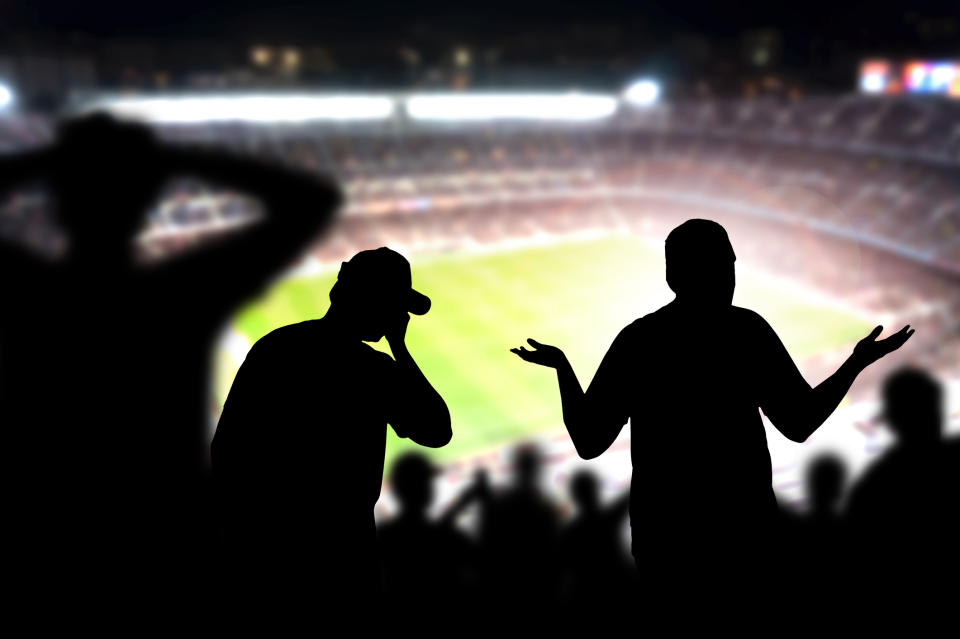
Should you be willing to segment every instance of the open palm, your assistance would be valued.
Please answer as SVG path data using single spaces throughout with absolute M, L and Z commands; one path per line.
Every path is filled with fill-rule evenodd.
M 517 348 L 509 349 L 514 353 L 526 361 L 548 367 L 557 368 L 562 365 L 565 358 L 563 351 L 557 347 L 540 343 L 532 339 L 526 340 L 535 350 L 529 350 L 522 346 Z
M 862 339 L 856 346 L 854 350 L 854 355 L 864 360 L 867 364 L 871 364 L 886 355 L 898 349 L 916 332 L 907 325 L 898 332 L 882 340 L 876 339 L 883 330 L 883 326 L 876 326 L 869 335 Z

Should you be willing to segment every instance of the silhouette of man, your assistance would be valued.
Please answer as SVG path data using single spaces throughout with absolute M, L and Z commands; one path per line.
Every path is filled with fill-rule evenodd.
M 877 341 L 879 326 L 857 344 L 852 355 L 832 376 L 811 390 L 773 329 L 758 313 L 731 305 L 735 286 L 735 255 L 724 228 L 711 220 L 691 219 L 671 231 L 665 243 L 666 281 L 677 296 L 671 303 L 625 327 L 612 343 L 585 393 L 562 350 L 528 339 L 533 349 L 511 349 L 524 360 L 556 369 L 562 402 L 564 423 L 580 456 L 589 460 L 607 450 L 630 418 L 633 471 L 630 509 L 634 556 L 645 583 L 656 584 L 660 596 L 673 600 L 691 587 L 711 596 L 730 593 L 719 586 L 725 574 L 732 571 L 744 576 L 749 565 L 756 565 L 777 505 L 772 489 L 771 463 L 758 407 L 781 433 L 796 443 L 806 440 L 832 413 L 862 369 L 901 346 L 912 333 L 907 326 L 891 338 Z
M 477 497 L 477 485 L 471 486 L 436 521 L 429 518 L 428 511 L 434 500 L 433 482 L 438 470 L 421 453 L 408 453 L 395 461 L 391 474 L 393 491 L 402 506 L 398 516 L 378 526 L 378 538 L 383 562 L 385 590 L 391 604 L 403 609 L 428 603 L 435 608 L 441 601 L 444 608 L 464 603 L 464 595 L 470 580 L 473 560 L 473 544 L 454 526 L 455 517 Z
M 336 186 L 317 177 L 220 152 L 159 144 L 147 128 L 98 115 L 62 123 L 54 146 L 0 160 L 3 192 L 34 181 L 50 187 L 57 220 L 69 236 L 63 259 L 50 261 L 11 244 L 0 250 L 7 307 L 0 318 L 5 469 L 16 479 L 4 488 L 16 494 L 7 527 L 23 542 L 12 547 L 29 580 L 38 579 L 40 591 L 64 586 L 74 598 L 86 596 L 103 602 L 120 595 L 150 600 L 149 592 L 178 598 L 201 582 L 194 578 L 214 526 L 205 526 L 204 482 L 209 432 L 208 364 L 211 344 L 236 306 L 263 287 L 278 270 L 290 262 L 331 221 L 341 198 Z M 265 209 L 261 222 L 154 265 L 138 264 L 133 239 L 143 225 L 145 211 L 169 177 L 191 175 L 259 197 Z
M 841 518 L 841 503 L 845 491 L 846 468 L 841 459 L 831 454 L 824 454 L 813 460 L 807 468 L 805 476 L 808 510 L 802 517 L 785 510 L 780 519 L 781 526 L 777 536 L 784 546 L 791 549 L 790 558 L 783 563 L 785 567 L 782 592 L 794 601 L 801 601 L 812 592 L 817 592 L 822 600 L 821 607 L 824 611 L 830 610 L 835 614 L 842 614 L 848 598 L 843 596 L 849 589 L 849 578 L 853 566 L 849 549 L 849 536 Z
M 538 606 L 552 602 L 558 595 L 560 573 L 559 538 L 560 523 L 558 510 L 541 489 L 542 454 L 536 446 L 524 444 L 513 450 L 514 483 L 509 488 L 487 495 L 481 514 L 482 576 L 484 596 L 490 597 L 493 604 L 510 606 L 522 603 Z
M 231 563 L 240 583 L 253 593 L 309 599 L 319 597 L 317 589 L 324 588 L 320 604 L 367 605 L 379 595 L 381 581 L 373 509 L 381 489 L 387 423 L 401 436 L 428 447 L 441 447 L 451 439 L 450 416 L 445 402 L 420 371 L 404 342 L 410 313 L 421 315 L 429 311 L 430 299 L 411 288 L 410 264 L 400 254 L 383 247 L 359 253 L 343 264 L 330 294 L 331 306 L 322 318 L 282 327 L 261 338 L 250 350 L 232 385 L 212 445 L 213 472 L 220 499 Z M 364 344 L 386 337 L 394 358 Z
M 597 601 L 622 594 L 629 588 L 628 556 L 620 538 L 621 527 L 628 513 L 630 495 L 626 492 L 609 505 L 601 505 L 597 477 L 591 472 L 583 470 L 575 473 L 570 482 L 570 493 L 578 512 L 561 532 L 561 550 L 566 570 L 564 592 L 564 599 Z
M 941 536 L 954 534 L 958 520 L 957 509 L 960 468 L 957 443 L 943 440 L 943 389 L 939 381 L 922 369 L 907 367 L 892 373 L 884 382 L 882 416 L 896 436 L 896 443 L 873 464 L 854 488 L 848 505 L 848 515 L 855 529 L 865 586 L 871 590 L 909 583 L 912 591 L 904 593 L 904 597 L 921 597 L 940 587 L 940 575 L 955 575 L 948 566 L 957 566 L 956 553 L 948 550 L 945 537 L 938 543 Z

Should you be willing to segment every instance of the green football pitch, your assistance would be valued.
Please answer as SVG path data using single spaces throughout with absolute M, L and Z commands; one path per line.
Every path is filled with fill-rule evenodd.
M 441 462 L 481 453 L 545 430 L 562 428 L 559 398 L 553 371 L 523 362 L 509 351 L 529 337 L 564 348 L 583 385 L 588 384 L 609 344 L 624 325 L 670 301 L 672 294 L 665 282 L 662 250 L 630 237 L 611 237 L 484 254 L 468 253 L 411 256 L 414 286 L 432 298 L 433 306 L 428 315 L 412 318 L 406 335 L 410 351 L 450 407 L 455 435 L 447 447 L 426 452 Z M 853 312 L 812 297 L 756 271 L 740 261 L 734 303 L 757 311 L 771 323 L 801 368 L 803 358 L 839 347 L 849 348 L 870 330 L 867 322 Z M 335 271 L 285 279 L 236 315 L 231 328 L 251 342 L 280 326 L 322 316 L 329 304 L 328 293 L 337 275 Z M 222 404 L 239 364 L 222 351 L 217 358 L 215 391 L 218 402 Z M 416 446 L 389 431 L 386 466 L 399 453 Z M 376 346 L 390 352 L 384 341 Z

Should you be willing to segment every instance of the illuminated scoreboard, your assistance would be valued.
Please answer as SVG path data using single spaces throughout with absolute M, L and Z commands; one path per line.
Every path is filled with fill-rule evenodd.
M 912 60 L 903 62 L 875 59 L 864 61 L 860 67 L 859 87 L 862 92 L 877 94 L 927 94 L 944 95 L 960 99 L 960 61 L 934 61 Z

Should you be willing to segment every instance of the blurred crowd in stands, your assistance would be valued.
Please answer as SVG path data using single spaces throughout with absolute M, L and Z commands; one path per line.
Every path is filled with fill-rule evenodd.
M 453 608 L 466 602 L 523 603 L 534 607 L 552 602 L 611 604 L 628 601 L 643 576 L 642 565 L 634 569 L 627 536 L 622 534 L 627 521 L 629 490 L 604 499 L 599 477 L 586 468 L 572 473 L 566 486 L 572 510 L 554 501 L 543 488 L 544 452 L 529 442 L 512 449 L 509 482 L 492 486 L 486 469 L 478 466 L 472 481 L 441 512 L 431 509 L 439 470 L 421 453 L 408 453 L 395 462 L 388 482 L 400 508 L 393 517 L 377 523 L 385 592 L 400 608 L 428 599 Z M 896 444 L 879 457 L 856 482 L 851 482 L 842 458 L 827 453 L 813 459 L 805 470 L 806 508 L 800 511 L 782 507 L 773 532 L 776 546 L 789 550 L 770 574 L 777 599 L 801 601 L 811 589 L 840 608 L 872 600 L 870 583 L 895 583 L 956 562 L 945 540 L 929 539 L 929 533 L 955 521 L 951 505 L 958 495 L 956 465 L 960 459 L 960 441 L 943 437 L 942 388 L 939 381 L 921 369 L 910 367 L 896 370 L 882 381 L 883 418 L 897 437 Z M 950 598 L 948 585 L 917 584 L 918 591 L 896 595 L 901 602 L 920 595 Z
M 312 254 L 321 264 L 337 264 L 359 250 L 384 245 L 431 253 L 599 230 L 621 230 L 647 237 L 661 237 L 681 218 L 701 215 L 721 220 L 758 264 L 823 289 L 874 315 L 924 317 L 921 334 L 940 346 L 930 350 L 931 366 L 960 377 L 958 326 L 960 299 L 955 278 L 960 275 L 960 105 L 955 101 L 849 96 L 792 100 L 706 100 L 667 103 L 623 111 L 608 121 L 577 123 L 472 123 L 465 127 L 407 121 L 358 124 L 261 125 L 218 123 L 161 126 L 158 131 L 167 141 L 208 143 L 335 175 L 343 184 L 349 200 L 337 233 Z M 259 215 L 255 202 L 184 180 L 172 184 L 140 236 L 143 258 L 157 259 L 248 223 Z M 43 192 L 23 192 L 7 202 L 0 215 L 0 235 L 21 240 L 41 252 L 55 254 L 63 249 L 63 237 L 47 222 Z M 0 118 L 0 150 L 10 152 L 43 144 L 51 139 L 51 123 L 38 116 Z M 830 260 L 809 260 L 810 251 L 830 251 Z M 836 259 L 848 261 L 854 268 L 836 268 Z

